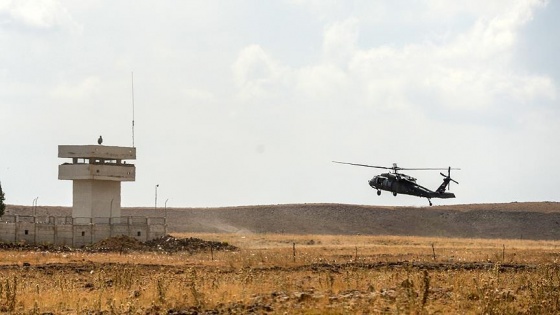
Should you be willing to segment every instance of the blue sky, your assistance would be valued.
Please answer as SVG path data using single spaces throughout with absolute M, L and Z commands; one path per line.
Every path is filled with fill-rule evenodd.
M 360 204 L 424 206 L 427 200 L 408 196 L 377 195 L 366 183 L 377 170 L 333 164 L 331 160 L 388 166 L 395 162 L 404 167 L 461 167 L 453 176 L 460 184 L 452 187 L 458 198 L 434 201 L 439 204 L 527 201 L 559 201 L 556 185 L 560 173 L 559 122 L 560 39 L 556 34 L 560 4 L 550 1 L 471 1 L 459 4 L 447 1 L 168 1 L 0 1 L 0 179 L 9 204 L 30 204 L 38 196 L 40 205 L 72 205 L 71 182 L 57 180 L 58 144 L 94 144 L 101 133 L 107 145 L 132 146 L 131 75 L 134 71 L 135 105 L 135 142 L 138 152 L 136 183 L 123 183 L 123 206 L 153 206 L 155 185 L 159 183 L 158 198 L 175 207 L 205 207 L 239 205 L 330 202 Z M 442 181 L 438 172 L 409 172 L 422 184 L 434 190 Z

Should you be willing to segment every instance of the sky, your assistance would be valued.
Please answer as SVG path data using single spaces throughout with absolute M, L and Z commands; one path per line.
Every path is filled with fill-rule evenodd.
M 132 122 L 134 118 L 134 145 L 137 149 L 136 181 L 122 183 L 122 206 L 155 206 L 156 188 L 159 207 L 207 207 L 302 203 L 338 203 L 374 205 L 427 206 L 427 199 L 383 193 L 378 197 L 367 181 L 384 170 L 335 164 L 333 160 L 365 164 L 414 168 L 451 166 L 462 169 L 451 174 L 460 184 L 451 186 L 455 199 L 433 200 L 435 205 L 540 201 L 559 201 L 560 155 L 560 35 L 560 2 L 535 0 L 455 1 L 429 0 L 407 1 L 284 0 L 272 1 L 131 1 L 0 0 L 0 181 L 8 204 L 31 205 L 36 197 L 38 205 L 72 206 L 72 182 L 58 180 L 58 165 L 68 161 L 57 157 L 58 145 L 95 145 L 100 134 L 108 146 L 133 146 Z M 421 185 L 434 190 L 443 181 L 438 171 L 408 171 Z

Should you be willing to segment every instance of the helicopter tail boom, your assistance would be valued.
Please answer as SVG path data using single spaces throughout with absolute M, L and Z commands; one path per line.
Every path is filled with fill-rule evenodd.
M 436 192 L 432 194 L 430 198 L 439 198 L 444 199 L 455 198 L 455 194 L 453 193 L 448 192 L 444 192 L 440 193 Z

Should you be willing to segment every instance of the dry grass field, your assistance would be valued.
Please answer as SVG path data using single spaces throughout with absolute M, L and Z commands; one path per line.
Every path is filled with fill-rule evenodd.
M 179 238 L 193 237 L 228 243 L 239 248 L 235 251 L 204 251 L 196 253 L 181 252 L 171 253 L 135 251 L 96 253 L 77 251 L 72 252 L 0 250 L 0 312 L 15 314 L 312 314 L 556 314 L 560 312 L 560 275 L 559 271 L 560 241 L 550 241 L 343 235 L 237 234 L 175 234 Z

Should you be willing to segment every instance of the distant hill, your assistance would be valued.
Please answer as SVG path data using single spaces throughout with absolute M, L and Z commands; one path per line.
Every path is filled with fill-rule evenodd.
M 421 236 L 472 238 L 496 238 L 556 240 L 560 239 L 560 202 L 536 202 L 531 203 L 476 204 L 426 207 L 389 207 L 337 204 L 298 204 L 229 207 L 219 208 L 167 208 L 168 232 L 219 233 L 276 233 L 299 234 L 355 234 Z M 122 216 L 164 216 L 164 209 L 142 208 L 123 208 Z M 37 207 L 37 213 L 43 215 L 71 215 L 71 207 Z M 7 214 L 32 214 L 32 207 L 7 205 Z

